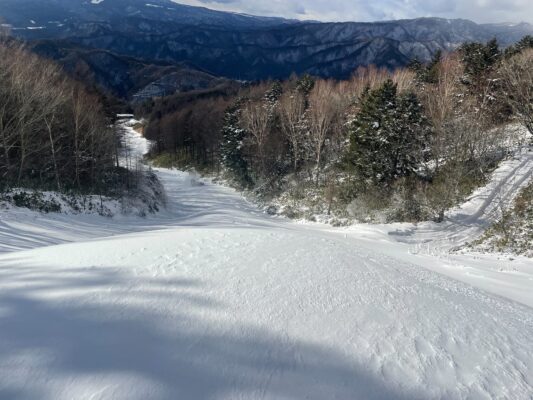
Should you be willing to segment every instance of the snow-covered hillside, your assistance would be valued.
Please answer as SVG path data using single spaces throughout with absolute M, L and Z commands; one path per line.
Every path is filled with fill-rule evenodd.
M 453 238 L 473 236 L 473 228 L 463 229 L 457 220 L 479 222 L 491 208 L 484 195 L 475 196 L 468 208 L 470 214 L 454 220 L 453 213 L 440 233 L 431 225 L 357 226 L 340 230 L 315 224 L 298 224 L 264 214 L 232 190 L 180 171 L 156 170 L 167 191 L 168 210 L 148 218 L 51 215 L 42 215 L 21 210 L 0 211 L 0 297 L 0 399 L 479 399 L 532 399 L 533 383 L 533 263 L 527 259 L 506 259 L 488 255 L 450 254 L 446 250 L 460 243 Z M 485 190 L 487 195 L 514 163 L 531 163 L 531 154 L 524 152 L 518 159 L 502 166 Z

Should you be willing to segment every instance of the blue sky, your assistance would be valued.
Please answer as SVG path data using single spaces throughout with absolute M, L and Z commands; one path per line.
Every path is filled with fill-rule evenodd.
M 179 3 L 204 6 L 220 10 L 241 12 L 259 15 L 282 16 L 287 18 L 308 19 L 327 21 L 374 21 L 390 19 L 411 18 L 425 16 L 433 16 L 447 18 L 462 18 L 469 19 L 479 22 L 533 22 L 533 0 L 175 0 Z

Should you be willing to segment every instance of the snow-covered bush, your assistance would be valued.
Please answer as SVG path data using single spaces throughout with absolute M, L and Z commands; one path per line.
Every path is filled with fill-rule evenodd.
M 492 227 L 491 226 L 479 240 L 472 244 L 473 247 L 482 250 L 502 252 L 525 255 L 533 258 L 533 180 L 520 194 L 515 200 L 513 207 L 509 210 L 504 212 L 502 217 Z

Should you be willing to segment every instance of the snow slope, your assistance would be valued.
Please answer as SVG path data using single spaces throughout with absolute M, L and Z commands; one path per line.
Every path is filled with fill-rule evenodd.
M 480 235 L 491 225 L 501 218 L 504 210 L 508 209 L 516 196 L 530 181 L 533 177 L 533 147 L 529 144 L 518 149 L 514 157 L 502 163 L 493 174 L 492 178 L 487 185 L 479 189 L 462 205 L 448 212 L 443 223 L 425 222 L 412 227 L 408 231 L 400 229 L 397 233 L 400 241 L 415 245 L 415 251 L 424 251 L 424 244 L 431 243 L 430 248 L 433 252 L 438 251 L 447 253 L 450 249 L 459 248 Z
M 393 238 L 397 241 L 409 245 L 408 253 L 419 255 L 425 267 L 499 295 L 518 301 L 533 307 L 533 262 L 530 258 L 476 253 L 464 249 L 466 244 L 475 240 L 491 225 L 500 219 L 504 211 L 510 207 L 518 194 L 533 178 L 533 148 L 529 143 L 519 148 L 511 159 L 505 161 L 495 170 L 489 183 L 475 192 L 464 204 L 448 212 L 443 223 L 426 222 L 418 224 L 394 224 L 375 229 Z M 359 231 L 361 227 L 356 227 L 355 232 Z
M 5 254 L 0 256 L 0 399 L 432 399 L 533 399 L 533 265 L 522 259 L 519 273 L 500 274 L 496 257 L 444 254 L 444 239 L 433 247 L 440 251 L 418 251 L 422 246 L 411 238 L 430 239 L 429 229 L 411 233 L 408 226 L 361 226 L 337 230 L 310 224 L 298 224 L 263 214 L 233 191 L 182 172 L 158 169 L 158 175 L 167 189 L 168 210 L 146 219 L 127 217 L 109 219 L 92 216 L 40 216 L 20 210 L 19 218 L 4 223 L 0 239 Z M 396 240 L 410 238 L 410 244 Z

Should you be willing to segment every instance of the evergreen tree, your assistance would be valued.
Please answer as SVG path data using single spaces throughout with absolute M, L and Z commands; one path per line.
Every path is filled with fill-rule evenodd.
M 442 60 L 442 52 L 439 48 L 439 50 L 437 50 L 433 56 L 431 61 L 425 70 L 425 82 L 428 83 L 437 83 L 438 79 L 438 70 Z
M 533 48 L 533 36 L 530 35 L 526 35 L 518 42 L 514 45 L 513 46 L 509 46 L 505 51 L 505 58 L 509 58 L 517 54 L 522 52 L 523 50 Z
M 297 81 L 296 86 L 297 90 L 305 96 L 307 97 L 309 94 L 313 89 L 315 85 L 315 81 L 310 75 L 306 74 L 305 74 Z
M 527 35 L 521 39 L 516 45 L 516 46 L 519 50 L 520 51 L 525 50 L 523 49 L 533 48 L 533 36 L 529 35 Z
M 466 76 L 466 83 L 473 84 L 481 82 L 486 78 L 493 68 L 501 59 L 501 52 L 498 43 L 496 39 L 493 39 L 486 44 L 478 43 L 467 43 L 461 46 L 460 50 L 462 62 L 463 62 Z
M 411 71 L 415 73 L 415 83 L 420 86 L 424 84 L 425 82 L 426 71 L 426 67 L 416 58 L 414 59 L 413 59 L 408 63 L 407 68 Z
M 391 80 L 387 80 L 380 88 L 367 92 L 362 99 L 360 111 L 349 127 L 350 145 L 346 159 L 349 165 L 359 178 L 374 184 L 390 184 L 397 178 L 415 174 L 418 167 L 423 158 L 429 132 L 429 125 L 423 114 L 419 101 L 413 93 L 398 96 L 396 86 Z
M 423 64 L 416 58 L 410 61 L 410 62 L 407 66 L 407 68 L 414 72 L 416 76 L 416 82 L 421 85 L 428 83 L 436 83 L 438 79 L 438 69 L 440 64 L 442 60 L 442 51 L 438 50 L 433 56 L 431 62 L 426 65 Z
M 465 75 L 466 73 L 467 78 L 471 79 L 477 76 L 483 72 L 486 67 L 484 63 L 484 45 L 480 43 L 466 43 L 460 47 L 461 60 L 464 65 Z
M 407 64 L 407 68 L 412 71 L 418 74 L 422 69 L 423 68 L 423 64 L 417 59 L 419 58 L 414 58 Z
M 430 124 L 423 112 L 422 105 L 414 92 L 409 92 L 400 96 L 398 102 L 397 122 L 398 132 L 395 136 L 394 150 L 391 167 L 395 168 L 395 177 L 415 175 L 419 166 L 427 156 L 427 145 L 430 133 Z
M 265 98 L 266 102 L 270 104 L 274 104 L 277 103 L 283 92 L 283 88 L 280 81 L 274 81 L 274 82 L 271 87 L 265 94 Z
M 271 124 L 271 128 L 274 129 L 276 128 L 278 124 L 276 120 L 277 115 L 276 110 L 280 98 L 283 93 L 283 89 L 282 85 L 280 81 L 275 81 L 269 90 L 265 93 L 264 98 L 266 108 L 268 113 L 269 123 Z
M 485 63 L 488 67 L 492 67 L 493 65 L 497 64 L 501 57 L 501 52 L 499 48 L 499 45 L 496 38 L 494 38 L 488 42 L 485 46 L 484 57 L 485 55 Z
M 239 120 L 243 100 L 239 99 L 231 106 L 225 112 L 222 129 L 221 157 L 223 166 L 229 170 L 237 181 L 245 187 L 251 184 L 248 168 L 248 164 L 243 154 L 242 148 L 245 135 L 245 130 L 240 127 Z
M 395 118 L 396 108 L 397 87 L 391 80 L 387 80 L 380 88 L 372 91 L 367 91 L 362 95 L 360 111 L 350 125 L 350 144 L 347 161 L 357 175 L 365 180 L 371 180 L 375 182 L 390 180 L 390 172 L 388 156 L 390 153 L 388 148 L 390 132 Z

